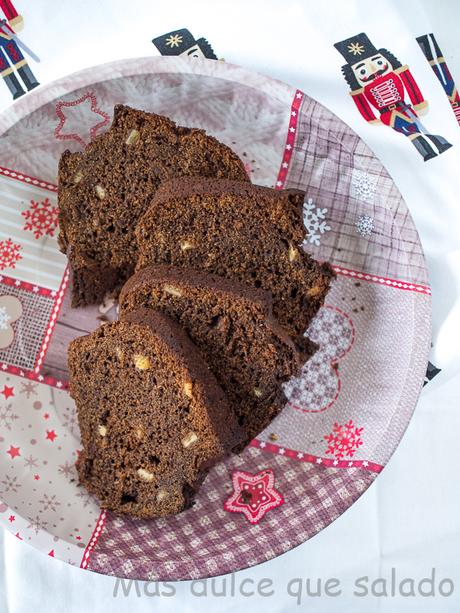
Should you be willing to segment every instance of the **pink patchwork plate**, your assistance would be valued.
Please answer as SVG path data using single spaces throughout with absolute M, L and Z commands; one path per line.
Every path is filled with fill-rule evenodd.
M 220 61 L 176 58 L 148 58 L 113 63 L 76 74 L 30 93 L 0 117 L 0 522 L 18 538 L 61 560 L 105 574 L 149 580 L 195 579 L 230 572 L 266 561 L 309 539 L 341 514 L 367 489 L 388 461 L 407 427 L 424 379 L 430 339 L 430 293 L 424 259 L 417 232 L 401 195 L 381 163 L 350 128 L 309 96 L 285 84 Z M 193 507 L 179 516 L 151 521 L 136 520 L 101 512 L 94 499 L 78 486 L 74 467 L 80 440 L 73 402 L 66 391 L 66 348 L 69 341 L 117 315 L 111 302 L 87 309 L 70 309 L 65 258 L 57 249 L 56 175 L 58 158 L 64 149 L 79 150 L 108 126 L 116 102 L 171 116 L 182 125 L 203 127 L 240 154 L 254 182 L 279 187 L 297 187 L 307 190 L 304 208 L 305 247 L 320 259 L 331 261 L 338 275 L 325 305 L 307 332 L 322 348 L 286 388 L 288 403 L 279 417 L 240 454 L 213 468 Z

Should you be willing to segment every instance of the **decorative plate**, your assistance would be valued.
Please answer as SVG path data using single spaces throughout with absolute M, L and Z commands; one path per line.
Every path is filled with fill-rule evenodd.
M 411 418 L 425 376 L 430 338 L 431 303 L 425 263 L 416 229 L 398 190 L 379 160 L 349 127 L 308 95 L 287 85 L 221 61 L 159 57 L 117 62 L 77 73 L 33 92 L 0 115 L 0 523 L 22 540 L 63 561 L 105 574 L 148 580 L 174 580 L 206 577 L 234 571 L 266 561 L 311 538 L 346 510 L 368 488 L 390 458 Z M 182 125 L 202 127 L 233 148 L 242 158 L 254 182 L 279 188 L 294 187 L 307 190 L 304 208 L 305 246 L 318 259 L 331 261 L 338 275 L 333 288 L 307 334 L 322 347 L 299 376 L 286 384 L 287 405 L 277 419 L 240 454 L 214 466 L 191 509 L 175 517 L 143 521 L 101 512 L 95 500 L 78 486 L 74 467 L 80 440 L 73 402 L 66 391 L 66 347 L 70 340 L 117 316 L 113 302 L 85 309 L 70 309 L 66 260 L 57 248 L 56 174 L 59 155 L 67 148 L 78 150 L 109 125 L 116 102 L 168 115 Z

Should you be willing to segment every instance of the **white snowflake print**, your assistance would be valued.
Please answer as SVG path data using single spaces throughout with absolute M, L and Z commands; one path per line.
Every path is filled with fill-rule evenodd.
M 23 485 L 20 483 L 18 483 L 18 479 L 16 476 L 12 477 L 6 475 L 4 480 L 1 481 L 2 486 L 3 486 L 1 490 L 2 494 L 9 492 L 16 493 L 18 492 L 18 489 Z
M 60 506 L 60 502 L 56 500 L 56 495 L 51 495 L 43 494 L 43 498 L 39 502 L 41 506 L 41 511 L 47 511 L 48 509 L 54 512 L 56 511 L 58 506 Z
M 353 169 L 351 187 L 352 196 L 359 200 L 372 204 L 374 201 L 375 194 L 377 187 L 378 177 L 357 169 Z
M 76 471 L 75 466 L 67 461 L 63 465 L 59 465 L 58 472 L 63 475 L 67 478 L 76 476 Z
M 18 415 L 12 412 L 12 404 L 8 404 L 0 409 L 0 425 L 7 429 L 9 431 L 11 431 L 12 426 L 15 420 L 19 419 Z
M 7 313 L 6 308 L 7 307 L 1 306 L 0 306 L 0 330 L 6 330 L 8 329 L 9 321 L 13 318 Z
M 38 467 L 37 460 L 38 462 L 38 458 L 33 458 L 32 454 L 31 456 L 30 454 L 29 458 L 25 458 L 24 461 L 24 466 L 31 469 L 33 468 L 37 468 Z
M 316 207 L 311 197 L 303 203 L 303 220 L 306 231 L 306 237 L 302 244 L 305 248 L 309 243 L 319 247 L 322 235 L 331 230 L 331 228 L 328 224 L 326 218 L 327 208 L 322 208 Z
M 19 393 L 22 394 L 26 394 L 26 398 L 29 399 L 31 395 L 37 395 L 37 393 L 36 389 L 39 385 L 31 382 L 26 382 L 28 383 L 21 383 L 21 389 Z
M 28 524 L 27 529 L 33 529 L 34 531 L 37 536 L 40 530 L 46 530 L 48 525 L 48 522 L 42 519 L 42 517 L 38 514 L 34 517 L 28 517 L 28 519 L 30 523 Z
M 374 229 L 374 222 L 373 218 L 367 215 L 361 215 L 358 219 L 355 225 L 358 233 L 364 238 L 368 238 L 372 233 Z

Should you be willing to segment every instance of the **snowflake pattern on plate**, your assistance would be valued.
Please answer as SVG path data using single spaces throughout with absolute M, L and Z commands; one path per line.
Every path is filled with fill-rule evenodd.
M 31 469 L 38 468 L 38 458 L 35 458 L 31 455 L 29 455 L 29 457 L 24 459 L 24 466 Z
M 4 428 L 10 432 L 13 424 L 14 424 L 15 420 L 19 419 L 19 416 L 13 412 L 13 407 L 11 403 L 0 407 L 0 425 L 2 429 Z
M 18 480 L 18 476 L 13 476 L 5 475 L 5 478 L 1 482 L 0 491 L 2 495 L 3 495 L 9 492 L 17 493 L 22 486 L 22 485 Z
M 31 529 L 35 532 L 35 536 L 39 534 L 40 530 L 44 530 L 46 531 L 48 525 L 48 521 L 44 520 L 42 516 L 41 515 L 37 513 L 34 518 L 32 516 L 28 518 L 30 522 L 26 528 Z
M 8 313 L 5 306 L 0 306 L 0 330 L 7 330 L 9 325 L 9 321 L 11 320 L 11 316 Z
M 25 211 L 22 211 L 21 215 L 26 219 L 26 223 L 24 225 L 24 230 L 33 232 L 36 239 L 38 239 L 45 235 L 54 236 L 54 232 L 58 225 L 58 207 L 52 205 L 47 197 L 44 201 L 38 202 L 32 199 L 29 209 Z
M 332 454 L 336 460 L 341 460 L 346 457 L 351 458 L 363 443 L 361 436 L 364 427 L 358 428 L 353 422 L 351 418 L 347 424 L 338 424 L 336 421 L 333 426 L 332 432 L 324 436 L 324 438 L 328 444 L 325 454 Z
M 41 511 L 44 512 L 48 510 L 48 509 L 54 512 L 58 511 L 57 510 L 57 507 L 61 505 L 61 502 L 58 501 L 55 494 L 51 495 L 49 495 L 45 493 L 39 503 L 41 506 Z
M 36 396 L 37 394 L 37 390 L 38 384 L 30 382 L 25 382 L 27 383 L 21 383 L 21 388 L 19 391 L 20 394 L 25 394 L 27 399 L 29 399 L 32 395 Z
M 52 551 L 61 559 L 70 559 L 78 566 L 100 512 L 93 498 L 84 498 L 71 493 L 79 494 L 83 489 L 77 486 L 75 462 L 79 443 L 72 431 L 73 419 L 72 402 L 65 391 L 6 373 L 0 371 L 0 428 L 2 436 L 0 440 L 0 520 L 6 521 L 17 538 L 31 543 L 48 552 Z
M 69 405 L 65 407 L 62 413 L 62 424 L 64 428 L 70 432 L 73 436 L 77 436 L 79 439 L 79 430 L 76 412 L 75 407 L 69 403 Z
M 358 234 L 364 238 L 368 238 L 372 233 L 374 229 L 374 222 L 373 218 L 367 215 L 361 215 L 358 219 L 355 225 L 357 230 Z
M 306 237 L 302 244 L 304 248 L 309 244 L 320 245 L 322 235 L 331 230 L 331 228 L 328 224 L 326 218 L 327 208 L 322 208 L 316 207 L 311 197 L 309 198 L 303 203 L 303 221 L 306 231 Z
M 378 177 L 357 169 L 353 169 L 351 184 L 351 195 L 357 199 L 365 202 L 371 204 L 374 202 L 375 195 L 377 188 Z
M 9 238 L 6 240 L 0 241 L 0 272 L 8 268 L 14 269 L 17 262 L 22 259 L 20 252 L 22 248 L 19 244 L 15 243 Z

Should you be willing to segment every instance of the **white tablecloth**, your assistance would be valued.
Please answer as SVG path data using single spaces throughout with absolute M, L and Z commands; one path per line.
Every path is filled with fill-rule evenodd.
M 414 38 L 434 31 L 452 73 L 460 84 L 460 51 L 457 38 L 460 5 L 454 0 L 392 2 L 287 0 L 238 0 L 161 3 L 144 0 L 89 0 L 29 3 L 19 0 L 13 3 L 26 21 L 21 37 L 41 57 L 41 64 L 30 63 L 41 84 L 88 66 L 116 59 L 158 54 L 150 39 L 171 30 L 185 26 L 197 37 L 207 37 L 218 56 L 294 84 L 323 103 L 354 128 L 384 162 L 405 198 L 420 232 L 430 270 L 433 293 L 433 362 L 443 370 L 424 390 L 411 424 L 396 453 L 380 477 L 353 507 L 315 538 L 279 558 L 235 575 L 236 596 L 192 596 L 189 582 L 160 587 L 166 594 L 174 590 L 175 596 L 149 596 L 156 586 L 139 584 L 140 594 L 113 596 L 115 579 L 79 570 L 39 553 L 1 530 L 0 535 L 0 613 L 115 611 L 215 611 L 258 610 L 281 611 L 310 610 L 372 613 L 378 611 L 454 612 L 460 610 L 460 490 L 458 483 L 460 352 L 460 221 L 459 191 L 460 131 L 445 95 Z M 450 151 L 424 164 L 404 137 L 387 128 L 369 125 L 360 117 L 347 92 L 340 70 L 342 63 L 333 43 L 363 31 L 380 47 L 386 47 L 410 68 L 431 106 L 426 121 L 455 146 Z M 436 597 L 398 596 L 398 584 L 407 577 L 417 582 L 431 575 L 435 568 Z M 353 595 L 355 580 L 368 575 L 368 586 L 377 578 L 386 579 L 387 597 Z M 239 587 L 251 592 L 251 579 L 255 586 L 263 577 L 273 580 L 273 596 L 241 596 Z M 323 594 L 326 580 L 337 577 L 342 593 L 335 597 Z M 439 595 L 439 581 L 449 578 L 455 587 L 452 596 Z M 6 87 L 0 85 L 0 106 L 5 109 L 12 101 Z M 310 578 L 310 593 L 317 592 L 317 580 L 322 581 L 322 597 L 309 596 L 305 584 Z M 396 596 L 391 595 L 392 568 L 396 576 Z M 300 583 L 295 579 L 302 579 L 301 608 L 296 597 Z M 215 580 L 216 590 L 222 590 L 222 580 Z M 382 592 L 382 581 L 375 587 Z

